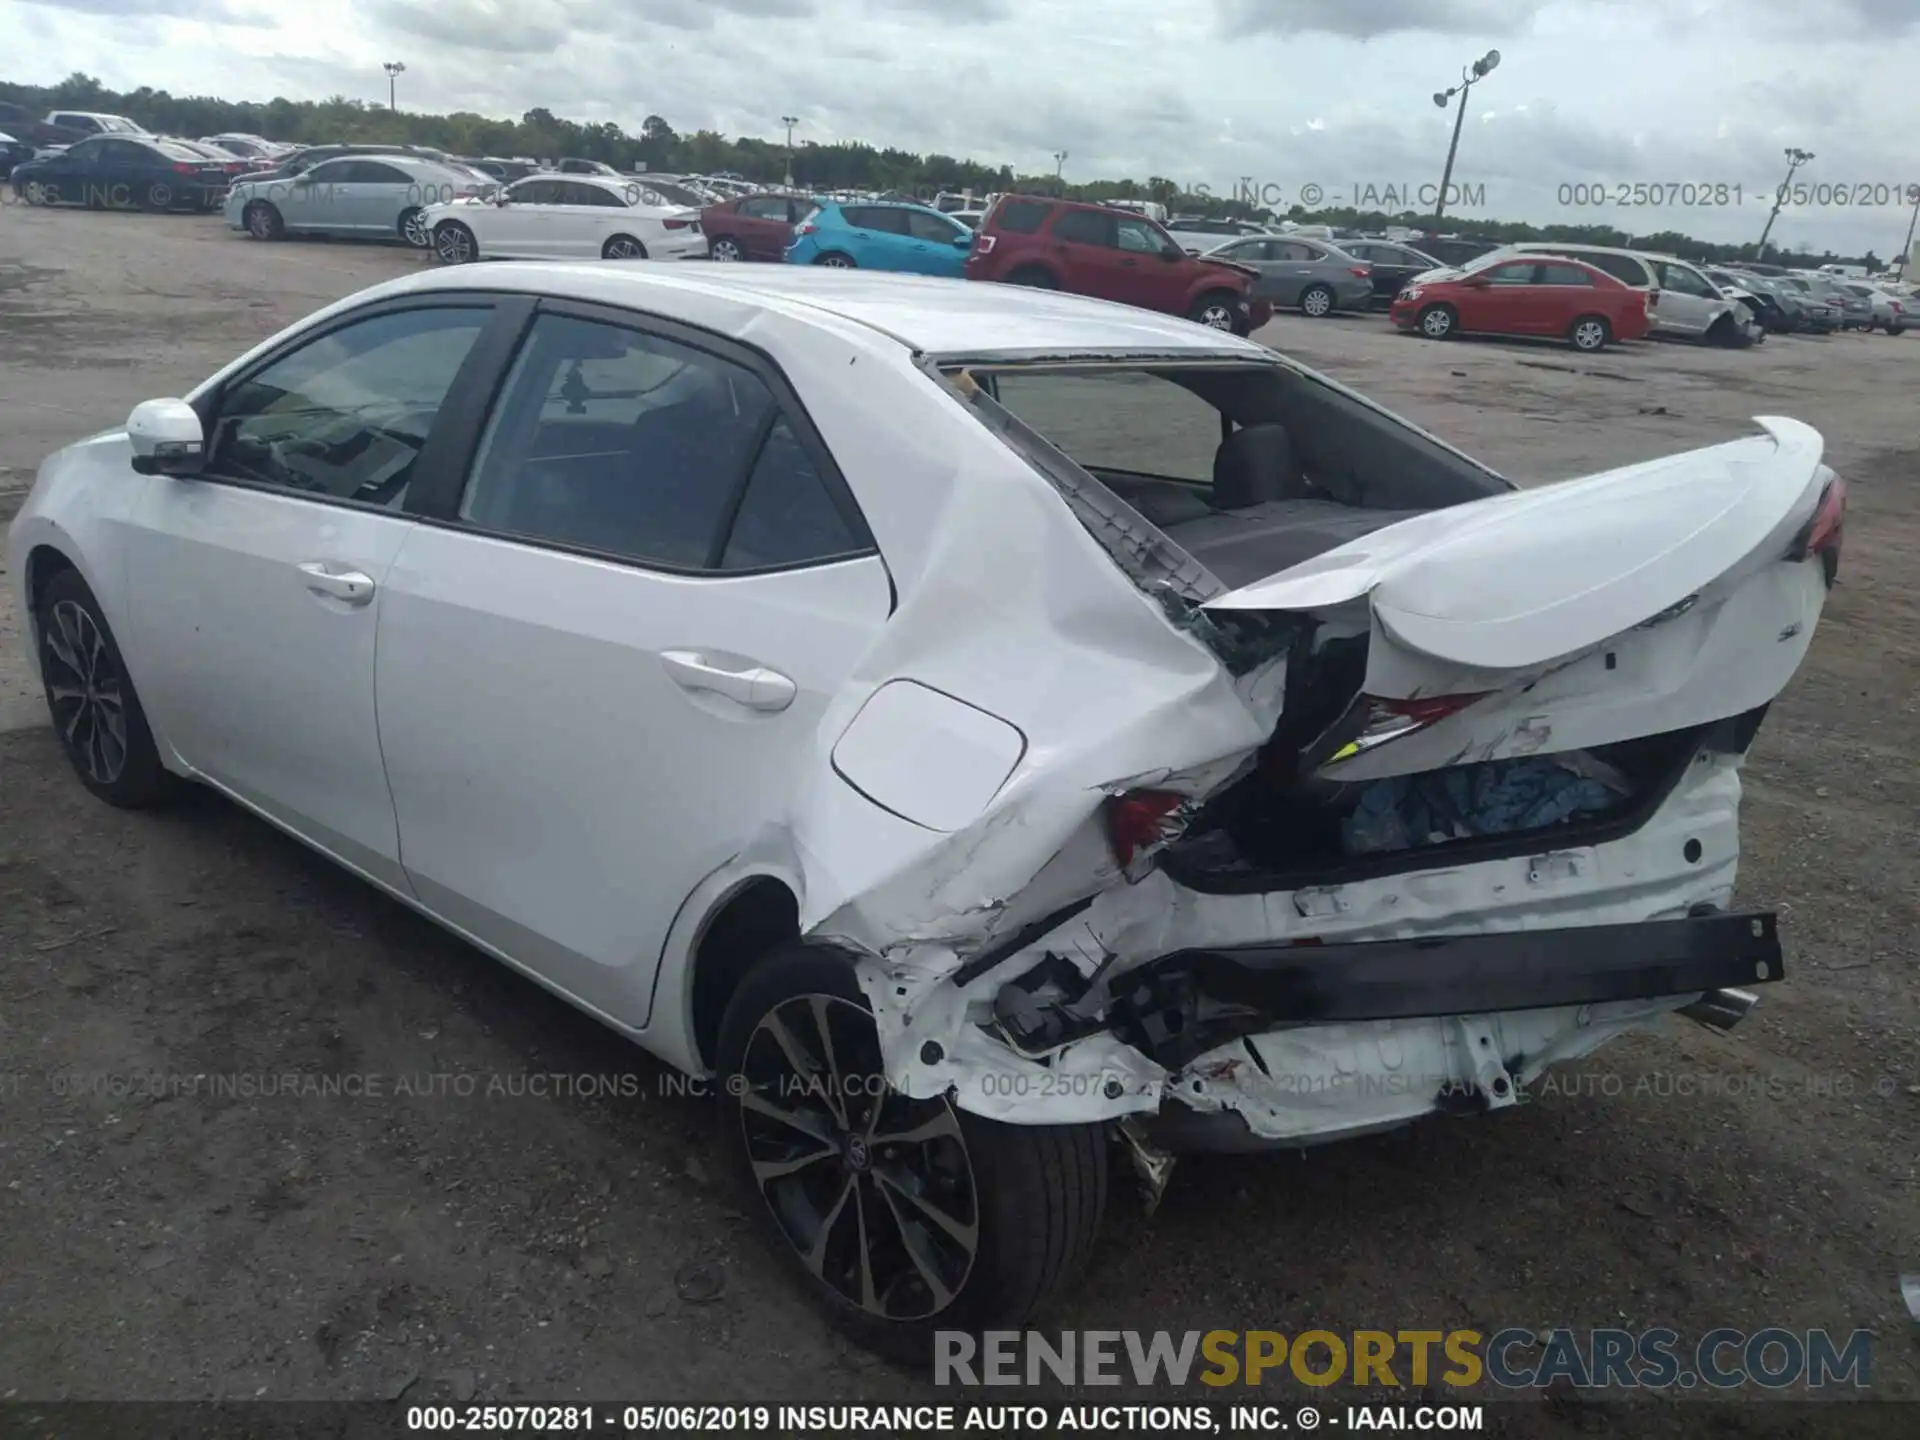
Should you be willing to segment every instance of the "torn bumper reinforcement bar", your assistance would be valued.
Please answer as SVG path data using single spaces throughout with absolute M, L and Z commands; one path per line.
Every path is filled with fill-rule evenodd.
M 1627 924 L 1356 943 L 1271 945 L 1193 949 L 1172 953 L 1116 977 L 1104 998 L 1089 993 L 1042 1003 L 1021 981 L 1004 988 L 994 1008 L 1001 1027 L 1020 1049 L 1033 1053 L 1104 1029 L 1171 1071 L 1232 1040 L 1288 1026 L 1475 1015 L 1704 994 L 1783 978 L 1784 963 L 1773 913 L 1745 913 Z M 1064 967 L 1042 966 L 1056 984 Z

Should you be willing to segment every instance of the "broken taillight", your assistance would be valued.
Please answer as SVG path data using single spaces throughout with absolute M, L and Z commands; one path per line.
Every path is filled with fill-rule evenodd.
M 1474 692 L 1407 699 L 1393 699 L 1362 695 L 1348 714 L 1358 719 L 1358 731 L 1345 727 L 1347 738 L 1323 763 L 1332 763 L 1349 759 L 1385 744 L 1429 727 L 1465 709 L 1492 692 Z
M 1829 480 L 1813 515 L 1798 535 L 1788 556 L 1789 561 L 1802 561 L 1817 556 L 1822 559 L 1828 584 L 1832 584 L 1837 577 L 1838 559 L 1841 550 L 1847 491 L 1845 481 L 1836 475 Z
M 798 235 L 807 235 L 817 233 L 818 226 L 810 221 L 802 221 L 795 226 L 794 233 Z
M 1128 867 L 1139 852 L 1177 838 L 1183 826 L 1175 820 L 1178 812 L 1192 797 L 1173 792 L 1138 790 L 1111 797 L 1106 803 L 1106 821 L 1110 843 L 1116 859 L 1122 869 Z
M 998 237 L 988 234 L 981 234 L 976 237 L 973 247 L 973 252 L 978 255 L 985 255 L 991 253 Z
M 1349 268 L 1351 273 L 1357 277 L 1364 278 L 1370 277 L 1371 273 L 1371 265 L 1356 265 Z

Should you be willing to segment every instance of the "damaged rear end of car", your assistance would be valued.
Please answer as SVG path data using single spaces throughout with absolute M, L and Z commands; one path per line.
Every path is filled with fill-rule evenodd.
M 1845 487 L 1822 462 L 1820 436 L 1794 420 L 1762 419 L 1762 435 L 1578 480 L 1521 490 L 1332 383 L 1292 366 L 1129 364 L 1222 404 L 1215 486 L 1182 513 L 1158 477 L 1080 464 L 998 401 L 1006 378 L 1041 367 L 1065 376 L 1119 365 L 984 357 L 928 363 L 960 404 L 1047 480 L 1176 642 L 1215 673 L 1108 698 L 1131 763 L 1101 775 L 1096 748 L 1053 768 L 1001 736 L 933 736 L 926 753 L 996 754 L 981 791 L 1017 774 L 925 869 L 905 868 L 887 890 L 922 900 L 911 922 L 876 892 L 816 924 L 857 953 L 893 1085 L 1012 1125 L 1117 1122 L 1144 1168 L 1162 1147 L 1246 1149 L 1319 1142 L 1396 1126 L 1432 1111 L 1504 1108 L 1542 1071 L 1676 1010 L 1725 1029 L 1783 972 L 1774 916 L 1733 911 L 1741 764 L 1768 707 L 1803 660 L 1837 566 Z M 1248 456 L 1289 472 L 1277 487 L 1241 484 Z M 1429 472 L 1424 493 L 1394 493 L 1394 468 Z M 1140 766 L 1160 736 L 1166 765 Z

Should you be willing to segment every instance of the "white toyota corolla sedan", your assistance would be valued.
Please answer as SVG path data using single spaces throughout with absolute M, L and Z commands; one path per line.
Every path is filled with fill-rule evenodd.
M 1675 1012 L 1727 1028 L 1783 973 L 1773 916 L 1733 911 L 1741 763 L 1765 710 L 1805 657 L 1837 565 L 1845 491 L 1806 424 L 1769 417 L 1751 437 L 1578 480 L 1520 490 L 1444 443 L 1261 345 L 1158 314 L 1064 294 L 818 268 L 531 265 L 439 269 L 357 293 L 261 344 L 182 398 L 157 399 L 48 459 L 10 533 L 10 558 L 55 727 L 82 785 L 110 804 L 149 805 L 191 781 L 213 787 L 686 1071 L 715 1077 L 728 1161 L 762 1223 L 827 1311 L 879 1348 L 923 1354 L 934 1330 L 1020 1321 L 1066 1284 L 1093 1250 L 1113 1154 L 1158 1186 L 1179 1149 L 1297 1147 L 1453 1111 L 1509 1108 L 1544 1069 Z
M 536 173 L 479 199 L 450 201 L 426 208 L 421 223 L 439 260 L 452 265 L 487 259 L 581 260 L 594 258 L 679 260 L 708 258 L 698 210 L 672 204 L 640 180 L 608 176 Z

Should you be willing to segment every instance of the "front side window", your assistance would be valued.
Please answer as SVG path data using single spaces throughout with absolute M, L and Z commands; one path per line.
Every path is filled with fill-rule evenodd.
M 1117 222 L 1116 233 L 1119 248 L 1130 253 L 1159 254 L 1170 242 L 1156 226 L 1143 219 L 1122 219 Z
M 1485 277 L 1490 284 L 1500 286 L 1527 285 L 1534 283 L 1534 275 L 1537 268 L 1533 263 L 1510 263 L 1491 267 L 1484 272 Z
M 525 341 L 490 420 L 460 511 L 461 518 L 488 530 L 678 569 L 701 569 L 711 565 L 736 484 L 760 442 L 774 408 L 773 395 L 753 372 L 690 346 L 615 324 L 560 315 L 542 315 Z
M 446 397 L 466 357 L 492 315 L 490 308 L 474 305 L 389 312 L 340 327 L 274 361 L 221 396 L 210 429 L 208 472 L 313 496 L 398 508 Z
M 966 233 L 964 227 L 942 216 L 915 210 L 902 211 L 906 218 L 910 235 L 913 239 L 939 244 L 952 245 L 957 238 Z

